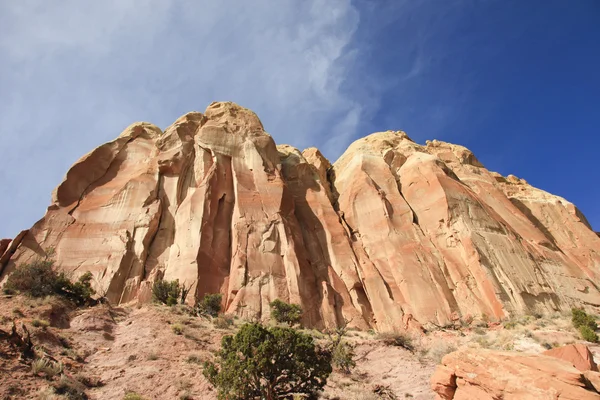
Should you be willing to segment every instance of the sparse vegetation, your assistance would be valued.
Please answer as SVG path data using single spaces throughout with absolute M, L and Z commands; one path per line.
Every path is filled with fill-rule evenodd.
M 76 380 L 84 385 L 89 388 L 102 387 L 104 384 L 100 378 L 96 376 L 91 375 L 87 375 L 80 373 L 74 376 Z
M 227 329 L 233 325 L 233 320 L 231 317 L 227 316 L 218 316 L 212 320 L 214 327 L 218 329 Z
M 588 326 L 579 326 L 579 331 L 583 339 L 589 342 L 596 343 L 598 342 L 598 336 L 594 330 L 593 330 Z
M 517 326 L 517 322 L 515 321 L 508 321 L 504 323 L 504 328 L 507 329 L 513 329 Z
M 335 329 L 335 330 L 326 332 L 330 341 L 329 347 L 332 357 L 332 365 L 341 372 L 345 374 L 350 374 L 352 369 L 356 366 L 354 347 L 343 339 L 346 335 L 348 330 L 347 326 L 349 321 L 345 321 L 344 325 Z
M 217 317 L 221 310 L 222 294 L 220 293 L 216 293 L 214 294 L 206 294 L 196 305 L 196 310 L 199 315 L 207 315 L 213 317 Z
M 91 285 L 92 275 L 89 271 L 79 277 L 78 281 L 72 282 L 64 272 L 58 272 L 54 266 L 54 261 L 50 259 L 43 260 L 39 259 L 27 264 L 22 265 L 16 268 L 9 276 L 3 290 L 9 293 L 22 293 L 32 297 L 43 297 L 53 295 L 57 295 L 65 298 L 73 302 L 78 306 L 91 305 L 95 303 L 93 297 L 95 292 Z
M 437 364 L 439 364 L 444 356 L 448 354 L 457 350 L 456 346 L 454 344 L 443 341 L 436 342 L 429 350 L 428 353 L 429 358 Z
M 594 318 L 588 314 L 582 309 L 572 308 L 572 322 L 574 327 L 578 329 L 582 326 L 587 326 L 593 330 L 597 330 L 598 328 L 597 324 Z
M 62 374 L 59 380 L 53 384 L 54 389 L 56 393 L 64 396 L 70 400 L 87 400 L 88 398 L 85 392 L 85 386 L 81 383 Z
M 179 324 L 173 324 L 171 327 L 172 331 L 177 335 L 182 335 L 184 331 L 184 329 L 183 325 Z
M 295 325 L 300 323 L 302 316 L 302 309 L 299 305 L 295 304 L 289 304 L 283 301 L 276 299 L 270 303 L 271 311 L 271 315 L 277 322 L 281 323 L 285 323 L 291 326 Z
M 129 392 L 124 395 L 123 400 L 147 400 L 144 397 L 134 392 Z
M 32 326 L 37 327 L 44 329 L 51 325 L 50 324 L 48 321 L 44 320 L 34 319 L 31 323 Z
M 191 354 L 187 357 L 186 361 L 189 363 L 198 364 L 202 364 L 203 362 L 202 358 L 198 355 L 194 354 Z
M 170 281 L 162 280 L 158 280 L 153 283 L 152 290 L 153 300 L 156 302 L 168 305 L 169 306 L 176 305 L 180 298 L 182 291 L 181 285 L 180 285 L 178 280 Z
M 269 400 L 280 398 L 291 398 L 295 395 L 303 395 L 307 398 L 316 398 L 316 393 L 323 388 L 332 370 L 330 352 L 315 345 L 313 337 L 290 328 L 274 327 L 268 328 L 256 323 L 242 325 L 236 336 L 228 335 L 222 338 L 222 346 L 217 355 L 216 362 L 207 362 L 203 372 L 211 384 L 217 388 L 219 399 L 247 399 L 259 397 Z
M 595 343 L 599 342 L 598 341 L 598 336 L 595 332 L 598 328 L 595 318 L 589 315 L 582 309 L 572 308 L 572 323 L 575 328 L 579 330 L 579 332 L 584 340 Z
M 32 362 L 31 368 L 33 373 L 37 375 L 38 374 L 44 374 L 46 378 L 51 378 L 58 375 L 62 373 L 64 368 L 63 364 L 59 362 L 55 362 L 46 358 L 38 358 Z
M 378 338 L 384 342 L 388 346 L 395 346 L 404 348 L 410 351 L 414 351 L 414 347 L 412 337 L 408 333 L 402 332 L 386 332 L 378 335 Z
M 357 366 L 355 360 L 354 362 L 355 354 L 353 346 L 343 340 L 334 346 L 332 352 L 332 363 L 334 367 L 335 367 L 343 373 L 350 374 L 353 368 Z

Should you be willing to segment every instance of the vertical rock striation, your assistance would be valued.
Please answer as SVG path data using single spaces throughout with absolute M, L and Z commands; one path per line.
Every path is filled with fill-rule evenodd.
M 433 140 L 422 146 L 415 143 L 403 132 L 379 132 L 354 142 L 333 166 L 314 148 L 299 151 L 287 145 L 276 146 L 254 113 L 232 103 L 212 103 L 204 113 L 192 112 L 183 116 L 164 131 L 148 123 L 134 123 L 114 140 L 95 149 L 75 163 L 55 191 L 45 217 L 11 241 L 0 241 L 0 273 L 3 280 L 18 265 L 47 255 L 51 249 L 59 267 L 76 275 L 89 271 L 93 273 L 95 286 L 113 302 L 149 301 L 155 279 L 176 279 L 192 286 L 191 303 L 208 293 L 221 292 L 226 311 L 246 318 L 269 318 L 269 302 L 277 298 L 303 305 L 305 324 L 319 328 L 332 327 L 348 322 L 359 329 L 402 330 L 429 324 L 443 325 L 470 315 L 500 319 L 512 314 L 553 312 L 575 306 L 600 307 L 600 291 L 595 284 L 600 274 L 600 239 L 574 205 L 563 199 L 534 188 L 515 176 L 504 177 L 485 169 L 467 148 Z

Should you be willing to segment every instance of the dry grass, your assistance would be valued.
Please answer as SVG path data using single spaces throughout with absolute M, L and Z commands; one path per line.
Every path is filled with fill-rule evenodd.
M 412 352 L 416 349 L 413 343 L 413 337 L 409 334 L 405 332 L 399 332 L 401 333 L 393 332 L 387 332 L 381 333 L 377 336 L 377 339 L 382 341 L 385 345 L 390 346 L 402 347 Z
M 437 364 L 439 364 L 444 356 L 448 354 L 457 350 L 457 347 L 453 343 L 443 340 L 439 340 L 432 345 L 427 352 L 427 357 Z
M 31 368 L 33 373 L 37 375 L 38 374 L 44 374 L 47 378 L 51 378 L 62 373 L 64 368 L 64 366 L 61 362 L 57 362 L 50 360 L 46 358 L 38 358 L 32 362 Z

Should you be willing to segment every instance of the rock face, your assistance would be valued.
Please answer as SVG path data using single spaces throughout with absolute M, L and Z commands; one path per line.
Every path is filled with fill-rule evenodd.
M 269 301 L 278 298 L 303 305 L 305 325 L 330 328 L 346 321 L 360 329 L 403 330 L 430 324 L 442 325 L 469 315 L 497 319 L 520 313 L 545 313 L 577 306 L 600 307 L 600 291 L 593 282 L 600 277 L 600 239 L 573 204 L 542 191 L 513 176 L 503 177 L 484 168 L 470 151 L 463 147 L 436 141 L 418 146 L 403 132 L 379 132 L 354 142 L 333 166 L 315 147 L 301 151 L 286 145 L 276 146 L 254 113 L 232 103 L 212 103 L 203 114 L 195 112 L 184 115 L 163 132 L 149 123 L 134 123 L 116 139 L 97 148 L 76 162 L 53 194 L 52 203 L 43 219 L 9 243 L 1 243 L 0 278 L 4 280 L 16 266 L 47 255 L 50 248 L 58 265 L 76 276 L 90 270 L 97 288 L 113 302 L 148 301 L 153 281 L 163 278 L 193 285 L 190 303 L 208 293 L 222 292 L 227 312 L 247 317 L 269 318 Z
M 583 373 L 572 366 L 569 362 L 548 356 L 496 351 L 480 349 L 467 349 L 448 354 L 442 359 L 442 365 L 438 366 L 431 379 L 431 387 L 437 394 L 437 399 L 450 400 L 454 399 L 471 400 L 517 399 L 522 400 L 555 399 L 585 400 L 600 399 L 600 395 L 595 388 L 598 373 L 589 371 Z
M 586 345 L 578 343 L 550 349 L 544 352 L 543 354 L 564 360 L 572 364 L 576 368 L 581 371 L 598 371 L 598 368 L 594 360 L 592 353 Z

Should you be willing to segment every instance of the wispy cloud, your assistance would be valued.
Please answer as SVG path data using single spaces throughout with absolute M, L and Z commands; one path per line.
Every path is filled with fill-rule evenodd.
M 0 129 L 2 140 L 0 148 L 0 182 L 4 194 L 0 200 L 0 236 L 11 236 L 41 217 L 51 191 L 74 160 L 94 147 L 117 136 L 122 128 L 136 120 L 148 120 L 164 128 L 185 112 L 204 109 L 213 100 L 231 100 L 255 110 L 277 142 L 303 147 L 324 143 L 323 136 L 333 140 L 339 135 L 348 138 L 354 136 L 363 110 L 361 103 L 343 88 L 358 53 L 350 45 L 360 17 L 349 0 L 314 0 L 297 2 L 258 0 L 250 2 L 230 1 L 210 2 L 163 0 L 107 0 L 99 2 L 72 0 L 51 3 L 41 0 L 22 0 L 0 3 Z

